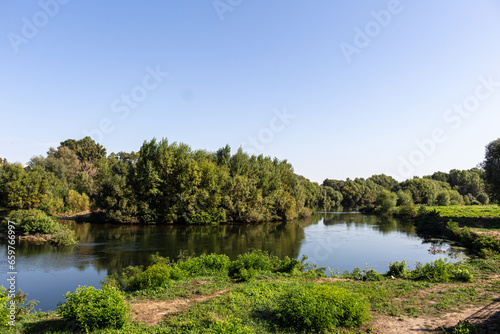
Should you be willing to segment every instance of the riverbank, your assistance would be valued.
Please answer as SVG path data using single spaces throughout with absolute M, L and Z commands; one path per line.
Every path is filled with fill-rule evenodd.
M 157 286 L 135 289 L 126 286 L 139 277 L 135 282 L 141 281 L 144 277 L 130 271 L 125 275 L 110 277 L 107 283 L 125 290 L 126 299 L 131 311 L 131 320 L 121 329 L 107 330 L 106 333 L 250 333 L 273 333 L 277 331 L 285 333 L 296 333 L 296 329 L 280 326 L 276 319 L 276 310 L 280 307 L 279 300 L 295 289 L 313 289 L 322 286 L 349 291 L 369 303 L 371 319 L 366 321 L 357 328 L 337 327 L 328 333 L 400 333 L 412 330 L 433 330 L 443 332 L 462 321 L 467 321 L 479 330 L 489 329 L 491 333 L 500 330 L 497 323 L 498 311 L 500 268 L 496 259 L 476 259 L 456 266 L 456 269 L 467 270 L 473 273 L 473 282 L 463 282 L 457 281 L 443 282 L 424 279 L 385 276 L 377 275 L 365 281 L 347 277 L 326 277 L 315 269 L 279 272 L 273 269 L 256 269 L 253 277 L 230 277 L 219 272 L 208 274 L 169 279 Z M 25 315 L 12 333 L 26 333 L 56 331 L 63 333 L 73 332 L 75 324 L 68 324 L 55 312 Z
M 132 320 L 119 330 L 106 330 L 106 333 L 183 333 L 188 332 L 211 333 L 231 332 L 238 333 L 293 333 L 297 330 L 278 326 L 279 322 L 275 317 L 279 308 L 277 302 L 293 289 L 315 289 L 322 286 L 349 291 L 369 302 L 371 318 L 356 328 L 338 327 L 330 333 L 398 333 L 422 330 L 444 332 L 465 319 L 482 332 L 499 332 L 496 322 L 499 307 L 500 265 L 498 257 L 474 258 L 462 263 L 448 266 L 447 272 L 439 262 L 423 266 L 420 271 L 413 273 L 399 263 L 395 263 L 385 275 L 369 270 L 355 270 L 349 273 L 337 274 L 338 277 L 326 277 L 313 268 L 302 270 L 278 271 L 274 269 L 287 267 L 282 265 L 274 265 L 264 270 L 254 267 L 260 263 L 267 263 L 257 256 L 250 267 L 239 268 L 239 276 L 229 275 L 229 268 L 224 274 L 207 272 L 190 274 L 186 276 L 175 274 L 157 287 L 127 288 L 127 282 L 139 282 L 136 277 L 151 269 L 132 269 L 124 276 L 109 277 L 108 281 L 121 289 L 132 311 Z M 72 332 L 74 328 L 64 322 L 61 316 L 54 312 L 29 315 L 21 318 L 17 328 L 11 333 L 26 333 L 51 331 Z M 435 216 L 430 222 L 434 224 L 445 224 L 448 217 Z M 470 276 L 472 282 L 459 280 Z M 190 272 L 185 264 L 183 270 Z M 199 268 L 203 266 L 197 265 L 190 268 Z

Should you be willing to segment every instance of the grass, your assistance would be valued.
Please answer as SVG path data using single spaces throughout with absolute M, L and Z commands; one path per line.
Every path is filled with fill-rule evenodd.
M 174 312 L 165 315 L 160 323 L 150 326 L 134 321 L 128 323 L 121 329 L 99 329 L 91 333 L 296 333 L 294 329 L 280 327 L 276 319 L 276 311 L 283 295 L 298 288 L 310 289 L 316 286 L 328 286 L 346 290 L 367 300 L 370 306 L 371 317 L 376 317 L 382 315 L 396 317 L 436 317 L 476 305 L 486 304 L 491 302 L 500 285 L 498 278 L 492 280 L 493 275 L 500 272 L 500 261 L 496 259 L 474 259 L 458 265 L 474 273 L 475 282 L 471 283 L 460 282 L 438 283 L 423 280 L 407 279 L 393 280 L 387 277 L 380 281 L 344 280 L 333 278 L 316 278 L 305 275 L 293 275 L 285 273 L 262 273 L 252 280 L 241 282 L 222 275 L 188 277 L 177 281 L 173 280 L 168 284 L 158 288 L 127 292 L 126 296 L 129 304 L 145 299 L 149 304 L 161 301 L 171 302 L 174 306 L 179 300 L 194 301 L 199 296 L 205 296 L 194 302 L 187 303 Z M 57 312 L 43 312 L 27 315 L 21 318 L 16 327 L 6 333 L 31 333 L 36 332 L 59 333 L 71 333 L 75 331 L 74 325 L 65 323 Z M 325 333 L 363 333 L 370 332 L 371 323 L 368 322 L 358 328 L 350 328 L 338 327 Z
M 472 205 L 468 206 L 458 205 L 452 206 L 434 206 L 426 207 L 426 210 L 430 212 L 434 210 L 438 212 L 443 219 L 457 221 L 462 226 L 467 226 L 486 230 L 500 230 L 500 206 L 496 205 L 484 205 L 478 206 Z
M 290 291 L 313 289 L 319 286 L 327 286 L 348 291 L 368 302 L 370 307 L 370 315 L 374 318 L 385 316 L 395 317 L 399 319 L 425 317 L 436 319 L 447 314 L 492 302 L 500 289 L 500 257 L 473 258 L 455 265 L 451 272 L 457 269 L 470 272 L 473 276 L 472 282 L 464 282 L 454 279 L 422 275 L 415 271 L 406 270 L 402 262 L 391 264 L 393 272 L 397 272 L 402 276 L 393 281 L 389 274 L 381 275 L 357 270 L 365 275 L 347 273 L 345 277 L 351 279 L 326 278 L 318 273 L 322 268 L 305 266 L 297 262 L 279 260 L 262 252 L 257 252 L 251 255 L 229 263 L 223 258 L 207 256 L 203 259 L 189 258 L 182 260 L 184 264 L 176 264 L 167 259 L 156 258 L 157 265 L 178 266 L 188 272 L 187 277 L 181 275 L 175 279 L 168 279 L 161 284 L 147 289 L 127 289 L 134 280 L 144 269 L 137 268 L 126 270 L 127 275 L 108 277 L 108 283 L 122 288 L 130 305 L 144 300 L 147 304 L 166 303 L 172 307 L 173 311 L 165 313 L 160 322 L 149 325 L 136 321 L 130 321 L 121 329 L 99 329 L 91 333 L 296 333 L 295 329 L 281 326 L 277 315 L 284 296 L 290 296 Z M 496 225 L 490 223 L 500 219 L 499 206 L 472 206 L 430 207 L 429 211 L 436 209 L 440 214 L 436 221 L 463 220 L 484 226 L 488 229 L 497 229 Z M 15 327 L 5 333 L 71 333 L 75 331 L 74 325 L 65 323 L 57 312 L 43 312 L 22 316 Z M 324 333 L 371 333 L 373 323 L 369 321 L 356 328 L 339 327 L 324 329 Z M 436 265 L 424 266 L 426 271 L 432 270 Z M 214 263 L 220 263 L 221 270 L 215 270 Z

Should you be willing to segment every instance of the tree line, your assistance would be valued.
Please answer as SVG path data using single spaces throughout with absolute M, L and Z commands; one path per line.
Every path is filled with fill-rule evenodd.
M 307 216 L 314 210 L 329 211 L 341 206 L 348 208 L 365 208 L 386 212 L 397 206 L 411 208 L 416 205 L 470 205 L 497 202 L 500 198 L 500 139 L 487 145 L 485 160 L 479 167 L 468 170 L 452 170 L 447 173 L 441 172 L 400 182 L 389 176 L 382 174 L 369 177 L 343 180 L 327 179 L 320 185 L 294 173 L 292 165 L 285 160 L 263 156 L 249 155 L 240 148 L 233 154 L 228 145 L 214 152 L 194 150 L 184 143 L 169 143 L 167 139 L 145 141 L 138 152 L 123 152 L 107 154 L 106 149 L 89 137 L 78 140 L 69 139 L 60 143 L 59 147 L 49 149 L 46 156 L 34 156 L 26 167 L 19 164 L 11 164 L 0 158 L 0 206 L 9 209 L 21 209 L 38 208 L 52 215 L 89 210 L 101 214 L 103 219 L 119 222 L 164 223 L 188 223 L 253 222 L 287 220 Z
M 106 220 L 121 222 L 161 223 L 180 223 L 256 222 L 293 219 L 309 215 L 316 206 L 331 208 L 338 204 L 335 197 L 326 189 L 294 173 L 292 165 L 285 160 L 248 154 L 239 149 L 234 155 L 228 145 L 214 152 L 202 150 L 192 150 L 188 145 L 180 143 L 169 143 L 166 139 L 145 141 L 138 152 L 123 152 L 106 154 L 106 149 L 88 137 L 78 140 L 70 139 L 60 143 L 57 149 L 51 148 L 46 155 L 32 158 L 27 167 L 2 161 L 0 165 L 0 206 L 11 209 L 37 208 L 54 215 L 64 212 L 75 212 L 89 209 L 102 214 Z

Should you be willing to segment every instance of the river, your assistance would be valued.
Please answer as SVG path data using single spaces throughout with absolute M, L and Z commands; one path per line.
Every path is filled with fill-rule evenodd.
M 309 257 L 308 262 L 341 271 L 368 267 L 382 273 L 387 272 L 390 261 L 407 260 L 410 266 L 414 267 L 417 261 L 424 263 L 441 258 L 455 259 L 462 256 L 445 243 L 426 243 L 416 235 L 414 225 L 396 220 L 354 213 L 318 213 L 309 218 L 285 223 L 270 223 L 255 225 L 189 226 L 148 226 L 93 224 L 63 221 L 75 231 L 80 241 L 79 245 L 58 248 L 48 245 L 35 245 L 19 241 L 16 246 L 16 286 L 28 295 L 29 300 L 34 299 L 39 301 L 36 308 L 43 311 L 54 310 L 67 291 L 73 291 L 80 285 L 90 285 L 98 287 L 107 274 L 115 273 L 130 265 L 147 265 L 151 263 L 151 254 L 157 253 L 175 259 L 181 251 L 196 255 L 207 253 L 225 253 L 233 260 L 240 254 L 252 249 L 262 249 L 281 257 L 287 256 L 300 259 L 304 255 Z M 0 284 L 7 286 L 8 263 L 6 257 L 1 258 L 0 269 L 4 278 Z M 7 242 L 3 239 L 0 244 L 1 253 L 7 254 Z M 446 253 L 428 252 L 431 246 L 435 246 Z

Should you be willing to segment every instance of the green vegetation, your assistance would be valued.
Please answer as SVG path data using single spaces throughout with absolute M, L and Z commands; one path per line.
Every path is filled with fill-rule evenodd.
M 370 332 L 371 319 L 383 315 L 398 317 L 436 316 L 474 304 L 484 304 L 489 302 L 497 288 L 491 278 L 500 273 L 498 259 L 474 259 L 461 263 L 453 264 L 440 260 L 410 270 L 404 261 L 392 262 L 387 273 L 381 274 L 369 269 L 363 270 L 355 269 L 348 279 L 327 278 L 323 273 L 324 268 L 299 264 L 289 259 L 278 259 L 265 252 L 253 251 L 232 262 L 225 255 L 207 254 L 197 257 L 181 256 L 177 262 L 154 255 L 155 264 L 147 268 L 129 267 L 121 273 L 108 276 L 101 289 L 82 287 L 66 295 L 66 301 L 59 305 L 57 312 L 26 314 L 20 315 L 14 328 L 4 328 L 9 333 L 53 332 L 69 333 L 79 330 L 92 333 L 298 333 L 351 333 Z M 147 325 L 136 319 L 129 320 L 130 309 L 140 316 L 145 305 L 160 305 L 175 310 L 155 322 Z M 251 280 L 231 279 L 231 268 L 240 268 L 243 262 L 247 271 L 256 273 Z M 473 327 L 465 324 L 459 324 L 457 331 Z M 142 286 L 137 282 L 149 282 Z M 391 275 L 397 276 L 397 280 L 392 279 Z
M 39 240 L 43 241 L 47 241 L 56 245 L 72 245 L 78 243 L 76 239 L 75 232 L 67 227 L 57 222 L 46 214 L 45 212 L 35 209 L 28 210 L 18 210 L 12 211 L 6 219 L 4 219 L 0 225 L 0 230 L 7 230 L 8 221 L 11 221 L 15 223 L 15 230 L 17 235 L 22 235 L 40 236 Z
M 16 318 L 25 316 L 32 312 L 37 303 L 36 301 L 27 302 L 27 295 L 20 290 L 15 292 L 8 290 L 2 286 L 0 286 L 0 328 L 4 328 L 12 325 L 12 324 Z
M 102 328 L 111 328 L 120 329 L 128 322 L 129 310 L 122 293 L 115 288 L 106 285 L 99 289 L 92 287 L 78 287 L 75 292 L 68 292 L 65 296 L 66 302 L 58 306 L 58 312 L 67 323 L 75 323 L 79 329 L 87 333 Z
M 302 332 L 322 332 L 328 330 L 333 330 L 338 327 L 359 327 L 370 318 L 369 311 L 369 304 L 364 298 L 345 289 L 327 285 L 319 285 L 309 286 L 299 285 L 289 289 L 283 295 L 278 303 L 275 317 L 277 321 L 282 327 L 291 329 Z
M 323 187 L 295 174 L 292 167 L 287 161 L 263 156 L 250 156 L 240 149 L 232 155 L 230 147 L 226 146 L 214 152 L 195 150 L 184 144 L 170 143 L 166 140 L 144 142 L 139 152 L 123 153 L 106 155 L 106 149 L 88 137 L 79 140 L 70 139 L 62 142 L 57 149 L 51 147 L 46 157 L 40 156 L 32 158 L 28 168 L 2 161 L 0 165 L 0 206 L 12 209 L 39 209 L 51 215 L 81 212 L 90 209 L 95 212 L 97 219 L 123 223 L 136 223 L 158 224 L 165 223 L 214 224 L 229 222 L 255 222 L 289 220 L 310 215 L 313 209 L 320 207 L 328 211 L 341 203 L 342 195 L 332 189 Z

